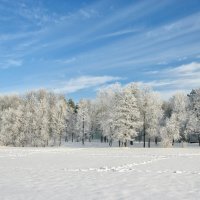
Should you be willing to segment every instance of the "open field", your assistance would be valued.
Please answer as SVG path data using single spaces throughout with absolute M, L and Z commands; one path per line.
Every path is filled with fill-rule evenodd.
M 130 199 L 196 199 L 200 198 L 200 148 L 174 148 L 170 149 L 158 148 L 145 149 L 139 148 L 78 148 L 63 147 L 59 148 L 23 148 L 1 147 L 0 150 L 0 199 L 3 200 L 41 200 L 46 199 L 50 200 L 75 199 L 115 199 L 113 200 Z

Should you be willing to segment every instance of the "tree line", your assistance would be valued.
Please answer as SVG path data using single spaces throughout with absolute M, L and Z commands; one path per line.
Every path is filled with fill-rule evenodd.
M 94 100 L 81 99 L 77 104 L 72 99 L 68 99 L 63 95 L 45 90 L 31 91 L 21 95 L 14 95 L 0 96 L 0 145 L 13 146 L 44 146 L 58 146 L 64 141 L 80 142 L 84 144 L 86 140 L 90 141 L 95 138 L 102 142 L 107 142 L 111 147 L 113 141 L 118 141 L 119 146 L 127 146 L 128 143 L 132 144 L 136 140 L 142 140 L 144 148 L 147 142 L 149 148 L 152 141 L 161 142 L 164 147 L 172 146 L 176 142 L 191 142 L 193 137 L 197 139 L 200 145 L 200 89 L 193 90 L 187 95 L 183 93 L 178 93 L 173 96 L 167 101 L 163 101 L 159 95 L 148 87 L 139 85 L 136 83 L 130 83 L 124 87 L 117 83 L 99 90 Z

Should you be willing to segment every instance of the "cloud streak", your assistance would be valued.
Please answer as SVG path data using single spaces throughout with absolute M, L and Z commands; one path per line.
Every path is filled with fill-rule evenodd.
M 168 90 L 171 94 L 171 91 L 175 91 L 175 90 L 188 92 L 189 91 L 194 88 L 199 88 L 200 86 L 200 63 L 195 62 L 191 62 L 193 63 L 190 63 L 175 67 L 162 70 L 153 73 L 157 80 L 146 82 L 144 83 L 158 90 L 163 91 L 166 93 Z M 151 72 L 150 70 L 150 74 L 152 74 Z
M 0 69 L 8 69 L 14 67 L 20 67 L 23 63 L 23 61 L 18 59 L 9 59 L 3 62 L 0 62 Z
M 103 76 L 81 76 L 81 77 L 70 79 L 69 81 L 63 82 L 61 86 L 55 89 L 54 88 L 54 92 L 61 93 L 67 93 L 67 94 L 76 92 L 80 90 L 85 89 L 91 88 L 98 87 L 102 86 L 103 84 L 110 83 L 116 81 L 122 80 L 122 78 L 121 77 Z

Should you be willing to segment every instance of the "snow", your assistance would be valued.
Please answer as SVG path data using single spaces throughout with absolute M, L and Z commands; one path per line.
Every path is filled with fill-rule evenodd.
M 80 148 L 82 147 L 38 148 L 26 148 L 0 147 L 0 200 L 42 200 L 46 199 L 50 200 L 75 199 L 110 199 L 118 200 L 125 199 L 183 199 L 199 199 L 200 193 L 200 148 L 152 148 L 148 149 L 138 148 L 118 148 L 114 147 L 110 148 L 106 147 L 100 148 L 88 147 Z

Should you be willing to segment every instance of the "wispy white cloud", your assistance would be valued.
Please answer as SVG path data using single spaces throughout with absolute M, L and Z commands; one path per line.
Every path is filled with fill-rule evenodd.
M 98 87 L 106 83 L 109 83 L 123 79 L 121 77 L 105 76 L 81 76 L 81 77 L 70 79 L 69 81 L 63 82 L 60 86 L 53 90 L 58 93 L 71 93 L 76 92 L 80 90 L 89 88 Z
M 79 12 L 81 16 L 89 19 L 90 18 L 95 17 L 93 16 L 98 16 L 98 12 L 96 10 L 92 9 L 83 9 L 83 8 L 79 10 Z
M 110 26 L 117 26 L 121 23 L 120 22 L 124 21 L 129 22 L 127 21 L 133 20 L 135 21 L 159 9 L 160 8 L 165 6 L 168 2 L 154 0 L 152 1 L 140 1 L 131 5 L 126 6 L 121 8 L 120 11 L 118 10 L 111 15 L 108 16 L 107 19 L 102 21 L 95 26 L 91 31 L 91 33 L 92 33 L 101 29 L 106 29 Z M 154 4 L 154 6 L 151 5 Z M 145 9 L 145 13 L 144 11 Z
M 180 19 L 175 22 L 162 25 L 163 26 L 154 27 L 150 30 L 144 28 L 142 32 L 139 31 L 139 34 L 131 34 L 127 37 L 106 45 L 107 46 L 101 46 L 91 50 L 91 52 L 84 52 L 80 55 L 88 62 L 86 63 L 80 59 L 82 66 L 87 67 L 90 62 L 90 66 L 94 66 L 97 68 L 117 68 L 122 67 L 124 68 L 141 66 L 142 65 L 148 65 L 167 64 L 176 61 L 186 61 L 192 57 L 196 56 L 200 52 L 199 48 L 200 42 L 199 37 L 196 31 L 200 31 L 200 13 L 196 13 L 192 15 L 181 19 Z M 169 30 L 165 28 L 171 25 L 172 23 L 174 27 Z M 104 34 L 98 37 L 105 37 L 110 36 L 108 32 L 108 35 Z M 118 34 L 123 33 L 123 29 L 115 33 Z M 112 35 L 112 31 L 110 34 Z
M 9 59 L 3 62 L 0 62 L 0 69 L 7 69 L 13 67 L 18 67 L 22 65 L 23 64 L 23 60 L 15 59 Z
M 106 34 L 100 36 L 95 39 L 101 39 L 113 37 L 124 35 L 137 32 L 138 31 L 140 30 L 138 29 L 124 29 L 126 30 L 122 30 L 114 32 L 113 32 Z
M 9 42 L 11 40 L 15 40 L 26 39 L 30 39 L 30 38 L 35 36 L 39 34 L 41 31 L 32 31 L 28 32 L 29 31 L 25 32 L 20 32 L 14 33 L 0 34 L 0 42 L 4 42 L 8 41 Z
M 200 71 L 200 63 L 196 62 L 190 62 L 192 63 L 185 64 L 175 67 L 169 67 L 165 69 L 158 71 L 149 71 L 146 73 L 152 74 L 156 74 L 160 76 L 164 76 L 173 77 L 171 78 L 176 77 L 187 77 L 199 75 Z
M 187 92 L 193 88 L 199 88 L 200 86 L 200 63 L 194 62 L 186 64 L 177 67 L 165 69 L 155 72 L 154 70 L 153 73 L 156 77 L 156 80 L 152 81 L 150 81 L 144 82 L 148 85 L 154 88 L 165 92 L 170 91 L 168 92 L 175 91 L 185 91 Z
M 186 64 L 176 67 L 175 68 L 166 70 L 166 72 L 171 74 L 173 76 L 175 73 L 175 76 L 189 76 L 193 75 L 191 76 L 197 75 L 197 72 L 200 76 L 200 63 L 195 62 L 191 62 L 193 63 Z
M 63 59 L 58 59 L 55 61 L 61 64 L 69 64 L 74 62 L 78 59 L 75 57 L 71 57 L 73 58 Z

